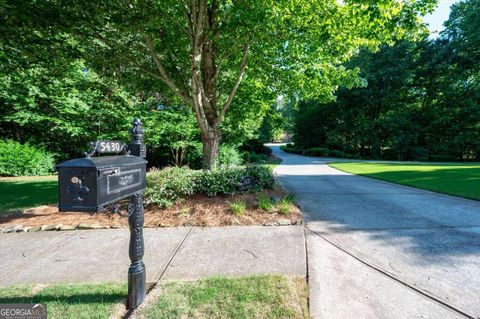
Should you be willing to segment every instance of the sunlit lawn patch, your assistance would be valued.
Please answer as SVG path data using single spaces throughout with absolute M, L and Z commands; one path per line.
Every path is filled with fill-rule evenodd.
M 307 300 L 308 294 L 305 278 L 293 278 L 274 275 L 264 275 L 239 278 L 229 278 L 221 277 L 189 282 L 167 282 L 162 284 L 158 299 L 153 303 L 145 307 L 141 312 L 142 318 L 308 318 Z
M 373 163 L 333 163 L 329 166 L 351 173 L 379 179 L 405 185 L 457 196 L 480 200 L 480 164 L 467 164 L 463 163 L 453 164 L 407 164 Z

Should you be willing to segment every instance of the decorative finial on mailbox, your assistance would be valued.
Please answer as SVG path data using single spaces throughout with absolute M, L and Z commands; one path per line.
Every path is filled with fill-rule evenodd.
M 143 142 L 143 138 L 144 132 L 142 124 L 140 119 L 136 118 L 132 121 L 132 127 L 130 130 L 131 139 L 131 143 L 136 144 L 142 144 Z
M 144 158 L 146 157 L 146 147 L 144 143 L 143 145 L 144 134 L 144 130 L 140 119 L 136 118 L 132 121 L 132 128 L 130 129 L 131 141 L 129 145 L 128 146 L 128 150 L 130 151 L 130 155 L 138 156 Z

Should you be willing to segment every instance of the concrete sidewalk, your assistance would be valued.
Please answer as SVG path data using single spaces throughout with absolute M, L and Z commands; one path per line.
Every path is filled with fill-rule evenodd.
M 145 260 L 148 282 L 155 282 L 161 279 L 195 279 L 215 275 L 237 276 L 254 274 L 273 273 L 300 276 L 306 276 L 306 255 L 303 226 L 264 227 L 249 226 L 245 227 L 199 228 L 193 227 L 150 229 L 145 229 Z M 128 254 L 129 231 L 125 228 L 115 230 L 95 230 L 51 232 L 17 233 L 0 234 L 0 286 L 19 284 L 126 281 L 129 263 Z

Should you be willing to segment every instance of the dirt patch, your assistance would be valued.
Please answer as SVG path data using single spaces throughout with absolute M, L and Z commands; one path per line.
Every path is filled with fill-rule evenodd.
M 220 196 L 210 197 L 203 195 L 195 195 L 169 208 L 162 209 L 156 206 L 150 205 L 145 208 L 145 227 L 205 226 L 254 225 L 298 224 L 302 222 L 302 214 L 298 208 L 292 204 L 288 215 L 282 214 L 275 208 L 268 212 L 258 209 L 258 197 L 262 192 L 265 196 L 279 198 L 287 195 L 286 191 L 280 188 L 254 193 L 245 193 L 228 196 Z M 57 207 L 52 205 L 45 205 L 29 209 L 22 212 L 0 217 L 0 227 L 3 228 L 14 225 L 21 225 L 25 227 L 39 227 L 47 225 L 61 225 L 65 228 L 76 228 L 80 225 L 94 225 L 99 227 L 128 227 L 128 219 L 108 210 L 100 213 L 95 213 L 59 212 Z M 234 215 L 230 209 L 230 203 L 243 200 L 246 204 L 245 214 L 241 216 Z M 123 209 L 121 213 L 127 213 Z

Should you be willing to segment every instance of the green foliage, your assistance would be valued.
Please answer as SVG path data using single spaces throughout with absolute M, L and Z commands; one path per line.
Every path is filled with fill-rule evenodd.
M 147 175 L 147 189 L 145 193 L 145 204 L 155 204 L 161 207 L 168 207 L 180 201 L 186 196 L 194 194 L 205 194 L 209 196 L 215 196 L 220 194 L 227 195 L 233 194 L 238 192 L 238 186 L 242 178 L 246 176 L 250 176 L 254 178 L 255 190 L 261 190 L 267 188 L 273 188 L 275 181 L 272 170 L 268 167 L 258 166 L 225 166 L 212 170 L 192 170 L 186 167 L 174 167 L 150 171 Z
M 245 159 L 235 146 L 223 144 L 220 147 L 220 151 L 219 162 L 220 166 L 234 166 L 243 164 Z M 188 148 L 186 157 L 186 161 L 189 167 L 193 169 L 202 169 L 202 160 L 203 156 L 202 149 L 202 143 L 198 142 L 195 142 L 190 144 Z
M 165 105 L 185 105 L 197 114 L 194 118 L 204 137 L 222 130 L 224 143 L 237 145 L 254 138 L 263 118 L 280 95 L 325 101 L 332 101 L 338 86 L 352 87 L 361 84 L 358 67 L 345 67 L 344 62 L 362 47 L 371 50 L 402 37 L 416 37 L 422 27 L 417 15 L 424 15 L 434 7 L 435 0 L 398 1 L 394 0 L 361 2 L 332 0 L 322 1 L 295 0 L 234 2 L 198 0 L 195 5 L 183 0 L 138 1 L 127 4 L 118 0 L 105 1 L 101 4 L 85 1 L 66 3 L 61 1 L 5 0 L 1 6 L 6 9 L 0 17 L 0 32 L 3 36 L 0 51 L 0 102 L 3 133 L 7 132 L 13 138 L 45 146 L 48 150 L 69 155 L 79 154 L 79 148 L 97 137 L 125 138 L 125 130 L 136 107 L 152 98 Z M 181 165 L 191 144 L 190 130 L 182 132 L 182 122 L 173 127 L 166 127 L 167 134 L 160 125 L 155 125 L 154 150 L 160 152 L 171 151 L 176 165 Z M 279 117 L 275 115 L 266 121 L 266 134 L 262 134 L 262 139 L 276 138 Z M 156 136 L 173 137 L 159 141 Z
M 343 151 L 335 150 L 330 150 L 329 152 L 329 156 L 333 157 L 342 158 L 343 158 L 345 154 L 344 153 Z
M 291 203 L 288 202 L 283 199 L 281 199 L 277 206 L 278 206 L 278 212 L 283 215 L 287 215 L 290 214 L 291 208 Z
M 290 143 L 286 145 L 281 145 L 280 148 L 282 150 L 289 153 L 297 154 L 301 154 L 303 153 L 302 149 L 296 147 L 292 144 Z
M 148 146 L 149 154 L 148 160 L 150 165 L 158 167 L 166 165 L 170 165 L 181 166 L 185 164 L 189 165 L 192 160 L 192 166 L 196 165 L 197 158 L 201 158 L 201 144 L 199 141 L 199 131 L 194 117 L 191 111 L 187 108 L 183 106 L 168 106 L 161 104 L 157 99 L 149 98 L 148 101 L 139 105 L 143 107 L 141 115 L 144 125 L 145 133 L 145 142 Z
M 457 161 L 457 158 L 451 155 L 435 154 L 436 155 L 431 155 L 429 158 L 429 160 L 433 161 L 442 162 L 452 162 Z
M 269 157 L 267 155 L 263 154 L 249 153 L 245 153 L 248 154 L 248 162 L 253 163 L 264 163 L 264 162 L 268 161 Z
M 292 206 L 294 203 L 294 197 L 292 194 L 288 194 L 288 195 L 280 199 L 279 203 L 277 204 L 278 212 L 281 214 L 286 215 L 290 214 Z
M 55 163 L 53 154 L 39 148 L 37 148 L 27 144 L 23 144 L 10 140 L 0 140 L 0 176 L 22 176 L 45 175 L 53 174 Z
M 258 205 L 259 209 L 263 210 L 268 212 L 272 210 L 274 206 L 272 199 L 267 196 L 264 194 L 260 194 L 260 195 L 258 198 Z
M 303 152 L 304 155 L 309 156 L 329 156 L 329 150 L 325 148 L 315 147 L 312 148 L 304 149 Z
M 479 61 L 480 43 L 478 35 L 480 0 L 468 0 L 454 4 L 443 35 L 436 39 L 425 38 L 418 42 L 401 41 L 392 46 L 382 46 L 378 52 L 362 51 L 344 65 L 348 68 L 360 68 L 360 75 L 364 80 L 364 86 L 351 89 L 340 88 L 336 102 L 324 103 L 320 99 L 300 101 L 297 106 L 298 110 L 295 115 L 294 137 L 295 145 L 304 149 L 320 147 L 344 152 L 344 157 L 349 158 L 360 156 L 364 158 L 399 160 L 453 160 L 473 161 L 480 160 L 480 65 Z
M 268 143 L 276 141 L 279 141 L 283 134 L 286 130 L 286 123 L 287 119 L 283 117 L 281 112 L 275 108 L 271 107 L 263 119 L 262 124 L 259 129 L 259 136 L 258 140 L 262 143 Z
M 267 188 L 272 189 L 275 184 L 275 179 L 272 168 L 267 166 L 257 165 L 250 165 L 245 168 L 245 174 L 254 178 L 255 182 L 255 187 L 259 190 Z
M 229 204 L 229 207 L 232 213 L 238 217 L 240 217 L 244 215 L 246 211 L 246 202 L 244 201 L 236 201 L 234 202 Z
M 220 148 L 220 158 L 219 156 L 220 165 L 233 166 L 239 165 L 243 164 L 243 160 L 241 155 L 237 148 L 232 146 L 223 144 Z
M 196 193 L 202 193 L 210 196 L 214 196 L 218 194 L 234 194 L 237 190 L 238 185 L 245 174 L 245 168 L 241 167 L 222 167 L 212 170 L 203 170 L 198 172 L 195 177 L 194 184 Z
M 168 207 L 178 202 L 186 196 L 193 194 L 195 189 L 193 183 L 195 172 L 185 168 L 171 167 L 173 168 L 166 168 L 162 170 L 156 170 L 150 171 L 147 175 L 147 188 L 145 192 L 145 204 L 155 204 L 161 207 Z

